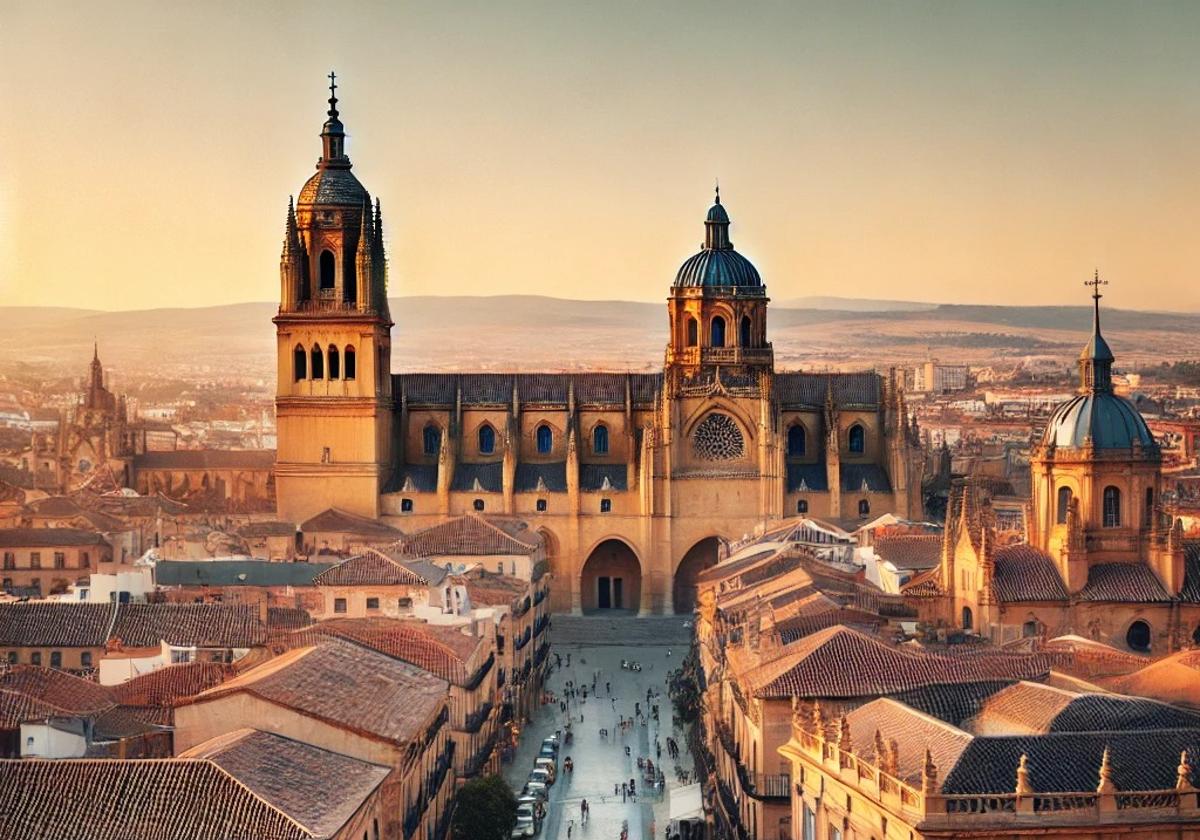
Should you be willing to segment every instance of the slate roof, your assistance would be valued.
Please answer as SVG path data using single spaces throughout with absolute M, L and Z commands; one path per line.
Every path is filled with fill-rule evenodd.
M 388 493 L 408 492 L 404 488 L 411 480 L 411 492 L 437 492 L 437 465 L 427 465 L 401 464 L 396 466 L 383 492 Z
M 160 561 L 154 567 L 154 578 L 157 585 L 168 586 L 312 586 L 316 576 L 335 565 L 331 563 L 301 563 L 273 562 L 262 560 L 205 560 L 201 561 Z
M 367 191 L 347 166 L 322 166 L 306 181 L 297 197 L 297 207 L 310 207 L 314 205 L 342 205 L 352 207 L 359 210 L 370 201 Z
M 397 547 L 404 555 L 418 557 L 432 557 L 444 555 L 529 555 L 536 552 L 540 546 L 540 537 L 519 520 L 482 517 L 474 514 L 467 514 L 413 533 L 405 537 Z
M 431 581 L 404 563 L 378 551 L 368 550 L 362 554 L 349 558 L 314 577 L 314 583 L 319 586 L 359 586 L 363 585 L 390 586 L 424 586 L 437 581 Z
M 46 837 L 85 838 L 92 840 L 127 840 L 134 837 L 153 837 L 157 840 L 310 840 L 332 837 L 384 780 L 388 769 L 267 733 L 242 730 L 195 747 L 194 757 L 159 760 L 0 760 L 0 813 L 4 814 L 5 840 L 39 840 Z
M 1152 570 L 1143 564 L 1109 563 L 1093 565 L 1088 569 L 1088 581 L 1078 595 L 1081 600 L 1126 603 L 1167 602 L 1171 599 Z
M 862 464 L 840 463 L 840 476 L 841 488 L 843 492 L 862 492 L 864 489 L 869 492 L 891 492 L 890 481 L 885 470 L 881 466 L 873 464 Z
M 1148 699 L 1093 693 L 1081 693 L 1028 682 L 1020 682 L 997 692 L 982 703 L 979 710 L 964 727 L 982 735 L 1016 735 L 1058 732 L 1114 731 L 1119 730 L 1200 727 L 1200 715 Z
M 939 534 L 905 534 L 907 535 L 883 536 L 877 537 L 874 542 L 875 553 L 883 560 L 890 563 L 899 570 L 923 570 L 938 566 L 940 562 L 943 536 Z
M 91 530 L 72 528 L 0 528 L 0 547 L 9 548 L 51 548 L 63 546 L 107 546 L 108 544 L 101 534 Z
M 1200 603 L 1200 542 L 1192 541 L 1184 541 L 1185 559 L 1185 570 L 1184 581 L 1179 596 L 1180 600 L 1192 603 Z
M 252 792 L 306 828 L 312 836 L 325 837 L 335 835 L 388 776 L 390 768 L 369 763 L 298 741 L 262 731 L 243 729 L 198 745 L 184 754 L 185 758 L 207 759 L 243 784 Z
M 797 372 L 777 373 L 773 380 L 776 398 L 787 407 L 801 407 L 822 408 L 826 405 L 827 396 L 831 391 L 835 406 L 852 406 L 875 407 L 880 404 L 882 392 L 882 379 L 878 374 L 868 371 L 856 373 L 803 373 Z
M 270 470 L 274 468 L 276 457 L 276 450 L 176 450 L 147 452 L 133 457 L 134 470 L 178 470 L 221 469 Z
M 544 492 L 567 492 L 566 461 L 550 463 L 518 463 L 515 473 L 514 484 L 516 492 L 532 492 L 538 490 L 540 481 Z
M 1007 678 L 1018 679 L 1044 675 L 1048 670 L 1030 662 L 1012 662 L 998 667 L 996 662 L 938 656 L 918 649 L 892 647 L 881 640 L 845 626 L 835 626 L 803 638 L 789 646 L 785 655 L 748 673 L 755 696 L 766 698 L 802 697 L 809 698 L 847 698 L 885 695 L 938 683 L 976 682 Z
M 460 387 L 463 405 L 482 405 L 511 406 L 515 383 L 519 402 L 566 406 L 570 387 L 573 382 L 576 404 L 583 406 L 624 406 L 628 387 L 634 404 L 640 407 L 652 406 L 655 393 L 661 387 L 662 375 L 638 373 L 597 373 L 575 374 L 550 373 L 494 374 L 413 373 L 393 375 L 393 393 L 411 405 L 450 407 L 455 405 Z
M 448 697 L 448 682 L 429 672 L 357 645 L 332 640 L 316 646 L 292 650 L 186 702 L 202 703 L 243 691 L 269 702 L 290 708 L 331 725 L 369 737 L 397 744 L 405 744 L 420 737 L 424 727 Z
M 993 592 L 998 601 L 1009 602 L 1064 601 L 1068 595 L 1052 559 L 1045 553 L 1030 545 L 1014 545 L 996 549 L 993 555 L 994 567 Z
M 793 464 L 789 463 L 786 467 L 787 479 L 787 492 L 828 492 L 828 475 L 825 463 L 811 464 Z
M 581 464 L 579 471 L 579 481 L 580 489 L 584 491 L 598 491 L 604 489 L 605 480 L 608 480 L 609 488 L 615 491 L 624 491 L 628 489 L 627 478 L 627 467 L 623 464 Z
M 115 604 L 48 602 L 0 604 L 0 646 L 13 647 L 79 647 L 102 648 L 107 642 L 117 608 Z
M 255 606 L 232 604 L 168 604 L 120 604 L 111 633 L 123 646 L 131 648 L 157 647 L 163 642 L 178 646 L 205 646 L 247 648 L 264 645 L 266 641 L 266 627 L 260 622 L 258 611 Z
M 936 767 L 947 768 L 955 765 L 972 740 L 971 735 L 938 719 L 891 699 L 879 698 L 847 713 L 853 751 L 860 756 L 875 756 L 875 735 L 878 731 L 886 743 L 894 738 L 897 743 L 899 764 L 897 777 L 910 784 L 919 784 L 925 762 L 925 750 L 930 749 Z
M 335 508 L 329 508 L 305 521 L 300 527 L 304 533 L 324 532 L 331 533 L 342 533 L 382 540 L 397 539 L 403 535 L 400 531 L 372 518 L 361 516 Z
M 460 463 L 455 464 L 454 472 L 451 481 L 451 490 L 465 492 L 502 492 L 502 463 L 498 462 L 488 463 Z M 476 482 L 480 487 L 476 489 Z

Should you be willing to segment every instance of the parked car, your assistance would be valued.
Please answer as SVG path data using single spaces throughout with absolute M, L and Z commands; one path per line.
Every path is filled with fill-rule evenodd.
M 554 759 L 546 757 L 538 757 L 534 763 L 534 769 L 545 769 L 550 775 L 552 783 L 557 775 L 557 764 Z
M 548 785 L 543 781 L 531 779 L 526 782 L 524 788 L 524 792 L 532 794 L 542 799 L 548 798 Z
M 510 834 L 510 838 L 530 838 L 535 836 L 537 832 L 537 826 L 532 816 L 523 817 L 518 812 L 517 820 Z
M 538 754 L 537 758 L 548 758 L 552 760 L 557 760 L 557 751 L 552 747 L 548 745 L 543 745 Z
M 553 785 L 553 779 L 548 771 L 541 768 L 532 770 L 529 776 L 529 780 L 542 782 L 548 786 Z
M 543 739 L 541 749 L 544 750 L 548 748 L 552 749 L 555 755 L 557 755 L 559 748 L 559 742 L 555 736 L 551 736 Z

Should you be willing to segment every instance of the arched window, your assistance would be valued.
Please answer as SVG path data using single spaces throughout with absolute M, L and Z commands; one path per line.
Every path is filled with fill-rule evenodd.
M 724 318 L 720 316 L 715 316 L 710 323 L 710 343 L 713 348 L 721 348 L 725 346 L 726 342 L 726 323 Z
M 1072 492 L 1069 487 L 1063 486 L 1058 489 L 1057 496 L 1057 503 L 1056 520 L 1058 524 L 1064 524 L 1067 522 L 1070 505 L 1072 497 Z
M 333 289 L 335 286 L 335 275 L 336 267 L 334 254 L 328 250 L 323 250 L 319 256 L 320 290 Z
M 401 500 L 401 513 L 409 513 L 413 511 L 413 500 L 409 498 L 405 498 Z
M 479 427 L 478 436 L 478 446 L 480 454 L 493 454 L 495 447 L 495 430 L 489 425 L 485 424 Z
M 1143 516 L 1143 526 L 1149 528 L 1153 526 L 1154 522 L 1154 491 L 1152 487 L 1145 490 L 1145 504 Z
M 324 369 L 323 354 L 319 345 L 313 345 L 311 352 L 311 378 L 314 380 L 324 379 Z
M 611 512 L 611 500 L 607 498 L 602 498 L 600 504 L 600 513 L 606 513 Z
M 751 319 L 747 316 L 743 316 L 740 323 L 740 338 L 739 343 L 741 347 L 751 347 Z
M 537 499 L 536 504 L 536 512 L 547 512 L 547 499 Z
M 858 502 L 858 509 L 859 515 L 864 517 L 870 515 L 870 505 L 868 500 L 863 499 Z
M 797 514 L 806 514 L 808 511 L 808 501 L 804 499 L 797 500 Z
M 1148 652 L 1151 647 L 1151 630 L 1149 625 L 1143 620 L 1136 620 L 1129 627 L 1126 636 L 1126 640 L 1128 647 L 1132 650 L 1140 652 Z
M 698 324 L 695 318 L 689 318 L 687 324 L 687 346 L 692 347 L 697 346 L 698 342 Z
M 1121 526 L 1121 494 L 1118 488 L 1110 485 L 1103 490 L 1103 527 L 1114 528 Z
M 295 381 L 300 381 L 307 378 L 307 354 L 305 350 L 301 345 L 297 344 L 294 350 L 294 371 Z
M 339 379 L 341 366 L 338 348 L 334 345 L 330 345 L 327 352 L 328 358 L 328 375 L 329 379 L 334 380 Z
M 478 512 L 483 512 L 485 509 L 485 503 L 483 499 L 478 499 L 478 498 L 473 501 L 473 509 Z
M 593 439 L 592 443 L 593 453 L 597 455 L 604 455 L 608 454 L 609 448 L 608 428 L 602 424 L 597 424 L 593 430 Z
M 344 350 L 344 379 L 349 380 L 354 380 L 356 375 L 356 356 L 354 346 L 348 345 Z
M 544 424 L 537 427 L 536 434 L 536 446 L 538 454 L 549 454 L 553 447 L 553 433 L 548 425 Z
M 962 630 L 973 630 L 973 614 L 971 608 L 965 605 L 962 609 Z
M 855 424 L 849 429 L 848 436 L 848 449 L 850 453 L 860 454 L 865 452 L 865 429 L 859 424 Z
M 438 454 L 441 442 L 441 429 L 436 425 L 431 423 L 424 428 L 423 433 L 423 451 L 426 456 L 434 456 Z
M 788 429 L 787 442 L 787 455 L 794 457 L 805 455 L 806 437 L 805 427 L 799 423 L 795 423 Z

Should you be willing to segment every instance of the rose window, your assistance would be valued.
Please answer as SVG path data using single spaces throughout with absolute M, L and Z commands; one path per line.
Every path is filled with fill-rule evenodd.
M 706 417 L 694 430 L 692 440 L 694 452 L 699 459 L 710 461 L 726 461 L 739 459 L 744 456 L 745 448 L 742 432 L 732 418 L 725 414 L 713 413 Z

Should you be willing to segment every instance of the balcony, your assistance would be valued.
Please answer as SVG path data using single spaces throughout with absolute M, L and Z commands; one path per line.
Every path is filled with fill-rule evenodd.
M 533 633 L 534 637 L 538 636 L 549 626 L 550 622 L 549 615 L 543 614 L 537 621 L 534 626 Z
M 472 777 L 480 773 L 492 754 L 499 737 L 500 730 L 498 726 L 474 754 L 469 758 L 464 767 L 464 776 Z
M 463 731 L 473 733 L 478 732 L 490 714 L 493 708 L 493 704 L 489 702 L 484 704 L 478 709 L 467 717 L 464 723 Z
M 712 365 L 770 365 L 773 361 L 773 347 L 769 344 L 765 347 L 753 348 L 749 347 L 687 347 L 670 351 L 668 361 L 687 366 Z
M 532 637 L 532 632 L 531 628 L 527 627 L 518 640 L 514 644 L 514 651 L 520 651 L 527 644 L 528 644 Z
M 342 313 L 350 315 L 367 314 L 374 314 L 370 309 L 360 309 L 357 302 L 345 301 L 330 297 L 323 297 L 297 302 L 294 311 L 304 313 Z
M 495 655 L 490 653 L 488 658 L 476 671 L 469 680 L 463 687 L 468 691 L 473 691 L 480 685 L 484 678 L 493 666 L 495 661 Z
M 739 778 L 746 793 L 756 800 L 763 800 L 780 799 L 789 800 L 791 793 L 791 779 L 790 774 L 766 774 L 741 772 L 739 764 Z
M 512 613 L 514 618 L 519 618 L 525 615 L 530 608 L 532 603 L 530 598 L 526 596 Z

